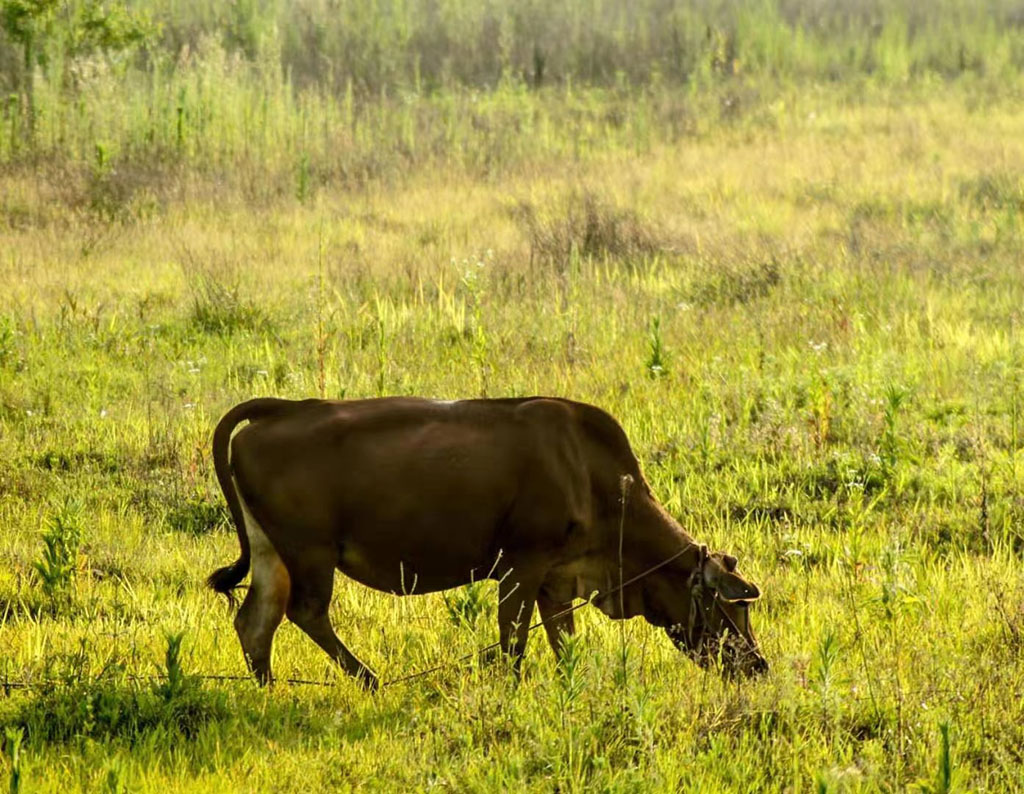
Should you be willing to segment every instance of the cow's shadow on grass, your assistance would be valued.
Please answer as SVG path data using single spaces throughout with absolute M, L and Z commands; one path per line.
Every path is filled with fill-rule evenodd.
M 33 746 L 71 744 L 83 741 L 165 747 L 179 749 L 212 733 L 218 736 L 262 736 L 269 739 L 291 735 L 297 726 L 313 740 L 325 732 L 356 742 L 380 727 L 400 724 L 405 718 L 401 706 L 385 707 L 381 702 L 371 709 L 339 709 L 338 702 L 328 698 L 306 698 L 282 688 L 259 691 L 253 682 L 212 682 L 189 678 L 172 686 L 164 679 L 131 680 L 126 678 L 54 683 L 25 690 L 0 691 L 0 731 L 21 731 L 27 743 Z
M 227 694 L 210 689 L 195 681 L 187 681 L 171 689 L 164 681 L 144 682 L 111 679 L 105 680 L 50 682 L 12 693 L 2 718 L 2 728 L 22 731 L 29 742 L 36 745 L 65 743 L 82 739 L 101 740 L 122 739 L 132 744 L 157 730 L 181 739 L 193 739 L 207 723 L 233 717 Z

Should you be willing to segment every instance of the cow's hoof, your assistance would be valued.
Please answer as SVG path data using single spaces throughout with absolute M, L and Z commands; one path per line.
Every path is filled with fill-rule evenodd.
M 481 652 L 478 656 L 480 664 L 490 666 L 506 657 L 503 652 L 499 647 L 493 647 Z
M 357 680 L 363 688 L 372 693 L 379 691 L 381 685 L 377 675 L 371 671 L 364 670 L 357 673 Z

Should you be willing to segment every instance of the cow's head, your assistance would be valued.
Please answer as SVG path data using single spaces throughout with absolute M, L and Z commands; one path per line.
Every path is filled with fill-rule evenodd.
M 768 671 L 768 663 L 759 652 L 749 616 L 749 605 L 760 597 L 759 588 L 736 573 L 737 558 L 721 552 L 708 553 L 702 546 L 697 566 L 692 570 L 686 583 L 685 606 L 685 618 L 668 626 L 666 630 L 673 643 L 703 667 L 710 666 L 720 659 L 725 673 L 751 675 Z

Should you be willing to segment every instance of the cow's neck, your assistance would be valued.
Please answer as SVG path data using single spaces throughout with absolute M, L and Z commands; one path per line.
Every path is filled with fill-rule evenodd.
M 627 617 L 648 613 L 647 605 L 657 605 L 663 598 L 657 594 L 666 585 L 674 592 L 699 562 L 701 554 L 700 548 L 678 523 L 652 499 L 646 498 L 638 501 L 629 514 L 629 520 L 623 528 L 621 568 L 619 553 L 619 522 L 604 532 L 603 550 L 577 569 L 574 584 L 575 596 L 586 598 L 596 591 L 607 596 L 594 602 L 599 608 L 612 618 Z M 625 589 L 620 603 L 617 586 L 638 576 L 644 577 Z
M 633 525 L 629 529 L 628 536 L 631 542 L 623 546 L 631 546 L 634 565 L 639 566 L 641 570 L 650 567 L 670 558 L 689 547 L 693 547 L 693 554 L 684 553 L 679 559 L 679 563 L 671 567 L 678 569 L 684 565 L 689 568 L 700 558 L 696 542 L 671 515 L 652 498 L 648 497 L 638 501 L 636 511 L 632 511 Z M 616 544 L 618 539 L 616 532 Z

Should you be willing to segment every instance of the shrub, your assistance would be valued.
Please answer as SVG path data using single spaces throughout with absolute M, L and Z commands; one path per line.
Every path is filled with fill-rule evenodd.
M 265 330 L 271 325 L 264 311 L 252 301 L 242 295 L 240 279 L 236 278 L 229 280 L 207 271 L 191 269 L 189 287 L 192 293 L 191 324 L 201 332 L 226 336 L 245 330 Z
M 513 211 L 530 246 L 531 260 L 552 263 L 566 263 L 574 252 L 579 256 L 598 259 L 607 257 L 629 260 L 640 259 L 654 254 L 663 248 L 659 234 L 650 223 L 640 218 L 634 211 L 615 207 L 589 191 L 571 193 L 563 206 L 547 213 L 539 212 L 530 204 L 522 203 Z

